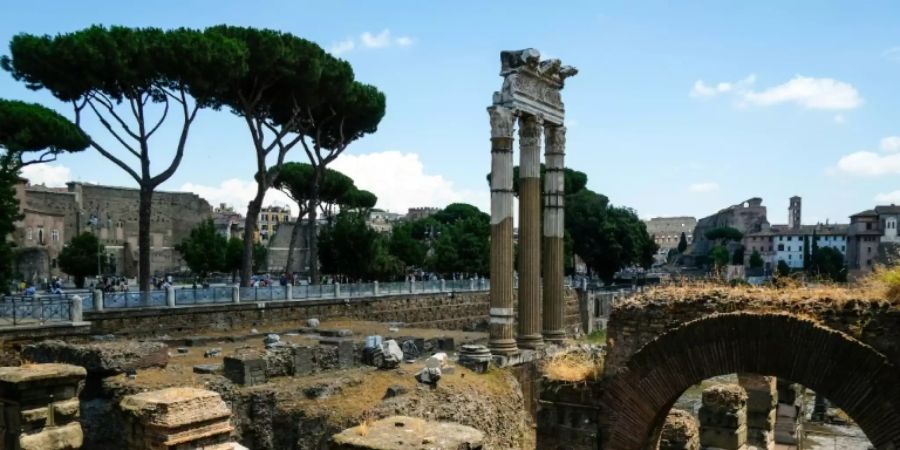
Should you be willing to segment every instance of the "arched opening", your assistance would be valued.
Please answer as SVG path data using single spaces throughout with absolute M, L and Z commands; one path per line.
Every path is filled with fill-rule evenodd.
M 650 342 L 632 356 L 624 368 L 610 379 L 600 399 L 599 435 L 601 448 L 605 450 L 637 450 L 651 447 L 668 412 L 678 397 L 689 387 L 705 379 L 720 375 L 740 372 L 773 375 L 802 384 L 826 396 L 853 418 L 878 450 L 900 450 L 900 371 L 875 349 L 843 333 L 818 325 L 812 321 L 785 314 L 730 313 L 710 316 L 690 322 Z

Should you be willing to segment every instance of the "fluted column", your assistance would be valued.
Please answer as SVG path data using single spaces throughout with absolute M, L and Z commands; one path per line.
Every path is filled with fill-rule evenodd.
M 518 332 L 517 341 L 520 348 L 538 349 L 544 345 L 541 333 L 541 250 L 541 212 L 540 155 L 542 128 L 543 121 L 539 118 L 531 115 L 522 115 L 519 119 L 520 170 L 519 175 L 519 202 L 518 265 L 519 269 L 518 300 Z
M 546 168 L 544 192 L 543 230 L 543 336 L 545 341 L 560 343 L 565 337 L 564 315 L 565 309 L 563 290 L 564 286 L 563 276 L 564 238 L 564 175 L 565 127 L 557 125 L 547 125 L 545 129 L 545 164 Z
M 492 353 L 498 355 L 510 355 L 518 351 L 514 337 L 513 277 L 513 130 L 515 117 L 509 108 L 494 106 L 488 108 L 491 122 L 492 161 L 491 172 L 491 203 L 490 314 L 489 347 Z

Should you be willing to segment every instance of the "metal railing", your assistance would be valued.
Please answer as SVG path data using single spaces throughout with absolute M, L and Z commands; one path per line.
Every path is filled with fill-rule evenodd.
M 44 296 L 8 296 L 0 300 L 0 326 L 18 326 L 41 325 L 52 323 L 61 323 L 72 322 L 72 297 L 68 295 L 57 294 Z

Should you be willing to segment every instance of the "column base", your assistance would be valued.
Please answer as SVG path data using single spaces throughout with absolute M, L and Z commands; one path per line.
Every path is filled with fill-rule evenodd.
M 525 349 L 537 350 L 543 348 L 544 346 L 543 338 L 541 334 L 534 334 L 530 335 L 518 336 L 517 339 L 518 347 Z
M 567 335 L 564 330 L 554 330 L 552 331 L 543 331 L 543 340 L 547 343 L 559 344 L 563 343 L 566 339 Z
M 488 347 L 493 355 L 499 355 L 508 356 L 513 355 L 519 353 L 515 339 L 498 339 L 494 340 L 488 342 Z

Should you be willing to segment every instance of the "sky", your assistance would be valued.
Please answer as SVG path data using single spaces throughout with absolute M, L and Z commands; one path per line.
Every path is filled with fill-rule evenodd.
M 579 69 L 579 75 L 567 80 L 563 95 L 567 117 L 566 165 L 588 174 L 588 187 L 609 197 L 612 203 L 634 208 L 642 218 L 679 215 L 705 216 L 751 197 L 763 197 L 771 223 L 785 223 L 789 196 L 803 197 L 803 223 L 847 221 L 849 214 L 900 199 L 900 4 L 889 1 L 848 2 L 590 1 L 267 1 L 50 1 L 18 2 L 2 0 L 0 20 L 0 54 L 7 54 L 9 38 L 18 33 L 51 34 L 74 31 L 94 24 L 200 28 L 223 23 L 276 29 L 307 38 L 352 64 L 358 80 L 377 86 L 387 95 L 387 113 L 376 132 L 352 144 L 333 165 L 379 196 L 379 207 L 398 212 L 417 206 L 440 206 L 463 200 L 489 212 L 489 191 L 484 177 L 490 166 L 489 120 L 485 109 L 501 85 L 499 51 L 532 47 Z M 215 204 L 226 201 L 243 211 L 253 192 L 254 154 L 246 125 L 228 111 L 202 110 L 194 123 L 182 165 L 161 190 L 191 190 Z M 70 180 L 129 186 L 136 185 L 124 172 L 91 149 L 62 157 L 53 164 L 29 167 L 25 175 L 35 182 L 59 186 Z M 0 73 L 0 97 L 42 103 L 72 118 L 72 108 L 43 91 L 30 91 L 6 73 Z M 151 145 L 157 173 L 171 155 L 178 123 L 171 121 Z M 84 125 L 97 140 L 111 142 L 96 122 Z M 271 192 L 266 203 L 287 204 L 285 196 Z M 306 161 L 301 148 L 289 153 L 288 160 Z

